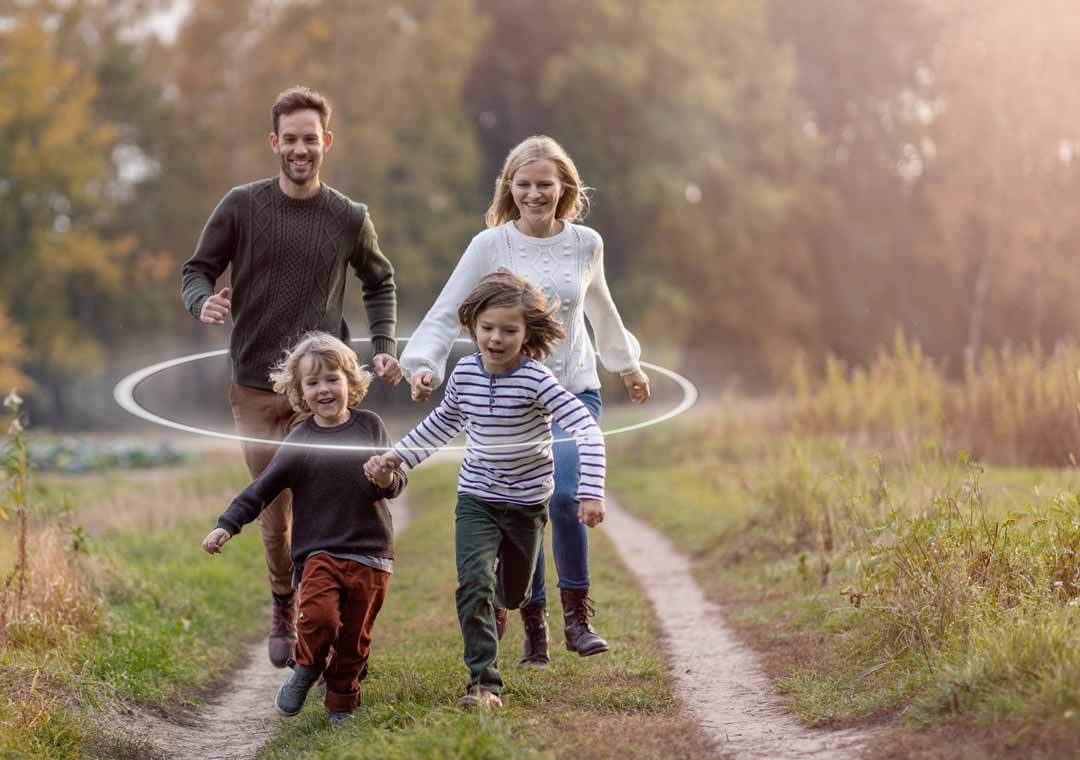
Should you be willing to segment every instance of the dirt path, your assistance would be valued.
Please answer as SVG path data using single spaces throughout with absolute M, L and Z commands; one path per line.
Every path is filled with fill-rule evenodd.
M 688 559 L 678 553 L 669 540 L 643 521 L 622 510 L 609 495 L 604 530 L 614 541 L 624 562 L 641 583 L 661 622 L 679 695 L 725 756 L 741 759 L 855 758 L 872 734 L 854 730 L 834 731 L 807 729 L 786 711 L 750 650 L 738 641 L 724 622 L 720 607 L 706 598 L 691 575 Z
M 266 639 L 248 646 L 245 658 L 246 665 L 234 673 L 225 687 L 194 715 L 185 716 L 181 724 L 156 715 L 147 714 L 122 716 L 120 731 L 130 740 L 142 745 L 155 756 L 176 760 L 250 760 L 274 734 L 283 716 L 275 709 L 274 700 L 278 688 L 285 679 L 287 671 L 274 668 L 268 660 Z M 395 535 L 400 536 L 407 527 L 410 516 L 406 500 L 403 496 L 393 503 Z

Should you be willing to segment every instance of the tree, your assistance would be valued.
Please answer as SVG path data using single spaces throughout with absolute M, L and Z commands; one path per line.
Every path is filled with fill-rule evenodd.
M 26 358 L 25 348 L 22 338 L 22 331 L 8 316 L 6 310 L 0 308 L 0 388 L 6 392 L 12 389 L 29 389 L 31 385 L 30 381 L 20 369 Z
M 56 19 L 46 3 L 18 8 L 10 24 L 0 31 L 0 63 L 5 73 L 0 109 L 0 185 L 7 200 L 0 205 L 0 271 L 9 293 L 11 314 L 32 348 L 25 366 L 57 413 L 64 413 L 63 387 L 74 377 L 91 376 L 103 367 L 103 348 L 92 327 L 101 317 L 103 300 L 119 291 L 125 248 L 98 235 L 100 216 L 108 212 L 109 154 L 115 135 L 110 126 L 95 119 L 92 102 L 98 89 L 92 71 L 60 50 Z
M 801 105 L 792 97 L 793 73 L 790 60 L 768 40 L 763 3 L 730 2 L 597 2 L 585 11 L 572 2 L 558 4 L 553 15 L 574 19 L 566 45 L 547 61 L 538 96 L 551 115 L 552 129 L 561 137 L 596 191 L 591 219 L 607 240 L 607 268 L 637 312 L 626 315 L 628 322 L 644 324 L 655 351 L 666 345 L 694 347 L 698 362 L 757 375 L 786 363 L 794 346 L 813 340 L 815 316 L 805 291 L 809 275 L 806 255 L 785 221 L 807 190 L 808 142 L 799 131 Z
M 820 319 L 820 345 L 850 361 L 870 357 L 879 345 L 888 342 L 899 324 L 934 352 L 946 352 L 956 343 L 948 277 L 939 260 L 913 255 L 925 235 L 929 211 L 922 174 L 932 149 L 928 135 L 938 96 L 934 71 L 934 52 L 943 34 L 943 19 L 937 7 L 925 0 L 896 0 L 886 3 L 867 3 L 860 0 L 770 0 L 769 9 L 770 31 L 777 43 L 790 50 L 796 63 L 796 89 L 807 108 L 801 128 L 816 139 L 817 159 L 814 164 L 817 188 L 797 223 L 799 236 L 806 244 L 814 273 L 812 298 Z
M 941 93 L 941 112 L 931 125 L 935 157 L 928 165 L 927 182 L 936 237 L 926 241 L 924 256 L 936 256 L 955 279 L 955 299 L 965 331 L 963 348 L 976 354 L 985 343 L 1040 340 L 1049 345 L 1075 332 L 1080 319 L 1076 296 L 1080 275 L 1075 263 L 1075 247 L 1080 231 L 1072 206 L 1080 185 L 1080 129 L 1080 98 L 1071 76 L 1080 63 L 1080 23 L 1073 5 L 1065 0 L 1045 0 L 1023 6 L 996 0 L 980 4 L 977 11 L 958 1 L 948 4 L 948 45 L 941 47 L 934 61 Z

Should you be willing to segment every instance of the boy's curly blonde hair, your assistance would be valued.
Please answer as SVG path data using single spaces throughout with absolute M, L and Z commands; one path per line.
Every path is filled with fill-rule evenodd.
M 347 406 L 358 407 L 366 395 L 373 376 L 361 366 L 354 351 L 341 340 L 325 332 L 313 331 L 303 336 L 295 346 L 285 352 L 284 358 L 271 369 L 270 378 L 274 391 L 286 395 L 293 409 L 299 412 L 314 412 L 308 406 L 303 397 L 300 362 L 309 355 L 322 367 L 341 370 L 346 378 L 348 389 Z

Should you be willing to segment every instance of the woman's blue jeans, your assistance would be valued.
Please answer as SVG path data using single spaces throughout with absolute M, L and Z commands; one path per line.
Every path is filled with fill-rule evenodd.
M 579 459 L 577 446 L 572 437 L 553 422 L 554 492 L 549 503 L 549 520 L 552 531 L 552 545 L 558 578 L 558 587 L 562 589 L 579 589 L 590 587 L 589 575 L 587 527 L 578 521 L 579 502 L 577 495 L 579 480 Z M 545 569 L 545 549 L 542 541 L 533 577 L 530 604 L 546 604 Z M 602 409 L 600 391 L 589 389 L 576 395 L 599 423 Z

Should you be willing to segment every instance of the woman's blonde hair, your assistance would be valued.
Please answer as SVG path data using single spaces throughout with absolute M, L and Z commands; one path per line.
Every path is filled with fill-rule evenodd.
M 552 138 L 544 135 L 535 135 L 524 140 L 511 150 L 495 183 L 493 199 L 485 215 L 487 227 L 495 227 L 521 216 L 511 194 L 512 179 L 520 168 L 536 160 L 550 160 L 555 164 L 559 180 L 562 185 L 562 192 L 557 203 L 555 218 L 575 222 L 584 219 L 588 212 L 589 201 L 587 194 L 588 188 L 583 185 L 574 162 L 560 144 Z
M 476 323 L 484 311 L 494 308 L 521 307 L 525 326 L 525 336 L 522 348 L 523 353 L 538 361 L 550 354 L 557 343 L 565 337 L 565 330 L 554 314 L 558 307 L 558 301 L 549 304 L 542 290 L 520 276 L 505 268 L 500 268 L 480 279 L 479 283 L 460 305 L 458 314 L 460 323 L 468 329 L 472 338 L 476 340 Z
M 313 331 L 303 336 L 298 343 L 286 352 L 282 360 L 271 369 L 270 377 L 274 391 L 286 395 L 293 409 L 299 412 L 313 412 L 306 403 L 303 396 L 300 362 L 309 355 L 321 366 L 333 370 L 340 369 L 345 376 L 348 388 L 347 403 L 349 407 L 357 407 L 366 395 L 373 376 L 361 366 L 354 351 L 341 340 L 325 332 Z

